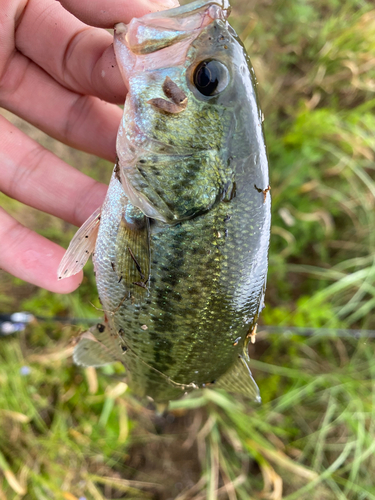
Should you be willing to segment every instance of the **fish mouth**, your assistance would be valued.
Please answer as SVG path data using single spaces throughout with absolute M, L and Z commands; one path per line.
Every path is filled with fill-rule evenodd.
M 115 25 L 115 40 L 121 40 L 133 54 L 139 55 L 151 53 L 191 37 L 194 31 L 201 30 L 217 18 L 226 21 L 230 13 L 230 8 L 228 0 L 209 1 L 199 0 L 190 4 L 159 12 L 147 14 L 140 18 L 134 18 L 127 26 L 123 23 L 119 23 Z

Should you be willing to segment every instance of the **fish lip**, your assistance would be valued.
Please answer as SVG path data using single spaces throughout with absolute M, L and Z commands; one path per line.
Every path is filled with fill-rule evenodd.
M 125 34 L 127 30 L 127 26 L 125 23 L 121 22 L 114 24 L 114 28 L 115 34 L 119 36 L 120 35 Z
M 174 41 L 170 40 L 172 44 L 185 38 L 189 38 L 193 32 L 202 30 L 205 26 L 218 19 L 226 22 L 230 14 L 231 8 L 228 0 L 197 0 L 196 2 L 166 10 L 150 13 L 138 18 L 134 18 L 127 24 L 120 22 L 114 25 L 114 34 L 115 40 L 122 39 L 122 42 L 132 51 L 138 47 L 142 47 L 142 30 L 152 29 L 160 30 L 160 32 L 175 32 L 180 34 Z M 192 22 L 186 21 L 189 19 L 193 20 L 194 16 L 196 19 Z M 201 16 L 201 21 L 199 21 L 199 13 Z
M 161 11 L 149 13 L 141 17 L 132 19 L 145 20 L 151 20 L 155 19 L 181 17 L 185 15 L 187 17 L 206 7 L 208 15 L 214 19 L 219 18 L 226 21 L 229 16 L 231 11 L 229 0 L 197 0 L 197 1 L 184 5 Z M 120 34 L 126 26 L 125 23 L 120 22 L 115 24 L 114 29 Z M 219 10 L 209 8 L 217 6 Z

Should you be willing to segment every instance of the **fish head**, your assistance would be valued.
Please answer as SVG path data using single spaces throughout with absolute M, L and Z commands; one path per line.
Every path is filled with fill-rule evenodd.
M 124 80 L 129 89 L 117 140 L 117 147 L 122 183 L 130 201 L 149 217 L 168 223 L 176 223 L 207 211 L 226 196 L 236 174 L 232 158 L 252 154 L 248 148 L 260 146 L 265 155 L 261 115 L 257 101 L 253 71 L 248 57 L 236 34 L 227 21 L 230 11 L 228 0 L 206 1 L 199 0 L 185 6 L 144 16 L 133 20 L 127 25 L 121 23 L 115 26 L 114 46 L 117 60 Z
M 137 72 L 151 71 L 168 67 L 185 65 L 186 54 L 192 41 L 197 37 L 204 28 L 218 18 L 226 20 L 230 12 L 228 0 L 220 0 L 216 2 L 199 0 L 188 5 L 146 15 L 141 18 L 135 18 L 127 25 L 123 23 L 116 23 L 114 37 L 114 48 L 121 73 L 129 89 L 129 80 L 132 75 Z

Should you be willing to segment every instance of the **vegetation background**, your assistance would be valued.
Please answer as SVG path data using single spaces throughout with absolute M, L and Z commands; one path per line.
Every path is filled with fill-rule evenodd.
M 70 339 L 86 326 L 53 321 L 33 322 L 24 333 L 0 339 L 0 500 L 154 499 L 158 500 L 341 499 L 375 499 L 375 372 L 374 353 L 375 305 L 375 179 L 374 172 L 375 126 L 375 9 L 371 0 L 234 0 L 231 21 L 250 54 L 258 79 L 270 160 L 273 220 L 268 289 L 258 340 L 251 350 L 253 368 L 264 402 L 258 407 L 218 391 L 204 390 L 172 404 L 172 414 L 159 418 L 128 392 L 118 367 L 84 370 L 72 364 Z M 49 317 L 99 319 L 97 294 L 91 265 L 87 267 L 82 287 L 70 296 L 54 295 L 0 272 L 0 314 L 23 310 Z M 61 221 L 23 206 L 0 193 L 0 203 L 20 221 L 66 247 L 75 230 Z M 107 183 L 113 165 L 58 144 L 13 116 L 12 121 L 72 165 Z M 344 329 L 359 329 L 358 335 L 345 334 Z M 279 326 L 276 334 L 268 326 Z

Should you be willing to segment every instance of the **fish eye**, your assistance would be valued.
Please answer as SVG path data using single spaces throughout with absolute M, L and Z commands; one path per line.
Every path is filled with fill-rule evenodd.
M 227 87 L 229 80 L 228 70 L 225 65 L 216 60 L 207 60 L 201 62 L 196 68 L 193 75 L 193 81 L 195 86 L 200 93 L 205 96 L 211 96 L 217 94 Z

